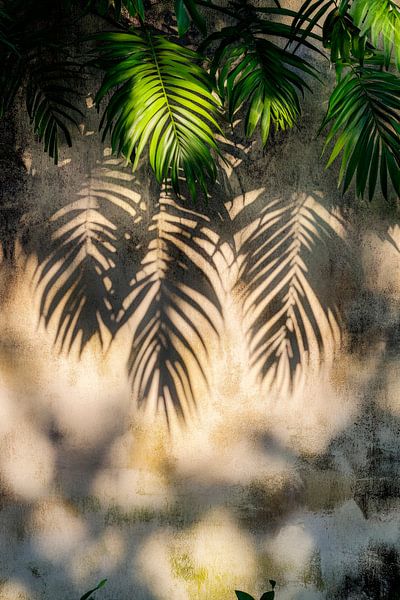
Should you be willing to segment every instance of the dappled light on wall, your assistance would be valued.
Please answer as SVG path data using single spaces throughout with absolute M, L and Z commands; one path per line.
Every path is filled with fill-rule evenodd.
M 215 348 L 230 326 L 227 320 L 235 318 L 247 339 L 250 363 L 263 386 L 286 393 L 301 385 L 308 370 L 318 370 L 322 361 L 331 361 L 340 343 L 340 319 L 336 296 L 321 285 L 321 272 L 329 272 L 329 255 L 347 256 L 344 228 L 340 218 L 325 208 L 318 193 L 294 193 L 283 198 L 266 192 L 264 188 L 244 190 L 242 195 L 234 197 L 235 176 L 228 166 L 225 170 L 225 182 L 215 185 L 208 202 L 175 201 L 166 187 L 158 194 L 130 172 L 120 160 L 106 156 L 83 183 L 75 199 L 52 215 L 46 233 L 49 237 L 37 251 L 39 260 L 34 279 L 40 302 L 40 312 L 46 327 L 53 323 L 57 348 L 68 352 L 75 350 L 79 356 L 94 337 L 106 351 L 124 328 L 129 327 L 131 338 L 127 367 L 135 400 L 153 412 L 161 409 L 169 422 L 172 415 L 184 420 L 193 415 L 198 398 L 206 395 L 211 363 L 210 348 Z M 237 304 L 236 317 L 229 309 L 230 295 Z
M 201 595 L 211 598 L 229 599 L 232 595 L 232 590 L 240 584 L 250 585 L 257 572 L 257 563 L 252 542 L 250 536 L 239 527 L 229 510 L 222 508 L 206 512 L 202 519 L 184 532 L 177 534 L 167 528 L 151 535 L 142 548 L 134 566 L 140 569 L 144 579 L 152 592 L 161 600 L 166 600 L 172 593 L 183 600 L 195 600 Z
M 99 79 L 90 66 L 75 98 L 81 114 L 70 139 L 60 136 L 58 165 L 40 149 L 35 134 L 55 157 L 55 124 L 40 132 L 40 110 L 59 110 L 63 94 L 49 104 L 29 86 L 40 105 L 26 119 L 22 84 L 13 110 L 0 127 L 0 527 L 0 600 L 77 599 L 107 578 L 107 584 L 95 592 L 96 600 L 232 600 L 240 589 L 259 599 L 275 580 L 276 600 L 317 600 L 371 597 L 392 600 L 400 588 L 400 466 L 398 437 L 400 429 L 400 217 L 397 204 L 376 198 L 374 168 L 382 161 L 379 179 L 392 178 L 393 164 L 379 141 L 379 152 L 348 155 L 353 143 L 368 141 L 368 129 L 334 134 L 349 117 L 346 105 L 368 110 L 352 69 L 351 88 L 359 90 L 353 104 L 338 86 L 343 103 L 329 136 L 339 155 L 344 147 L 344 188 L 353 180 L 344 199 L 337 187 L 339 164 L 325 171 L 320 157 L 324 142 L 317 134 L 336 73 L 304 44 L 295 53 L 295 63 L 318 66 L 328 86 L 313 84 L 314 94 L 299 98 L 289 51 L 278 40 L 294 41 L 289 21 L 301 4 L 239 0 L 217 4 L 229 13 L 212 15 L 212 3 L 198 2 L 213 36 L 203 64 L 187 49 L 201 40 L 188 0 L 174 3 L 98 0 L 46 4 L 51 11 L 104 9 L 108 15 L 75 20 L 73 37 L 97 29 L 96 18 L 136 29 L 145 52 L 136 54 L 134 72 L 125 34 L 106 34 L 112 75 L 99 107 Z M 135 7 L 142 7 L 149 26 L 163 27 L 166 37 L 150 34 L 161 50 L 168 91 L 160 79 L 150 40 L 138 21 Z M 333 0 L 305 1 L 311 12 L 302 27 L 309 28 L 316 13 L 332 10 L 329 23 L 339 23 Z M 202 128 L 216 99 L 215 82 L 223 98 L 217 128 Z M 33 9 L 27 27 L 35 37 L 42 21 L 41 3 L 24 2 Z M 373 68 L 385 99 L 396 94 L 383 89 L 393 74 Z M 283 74 L 291 97 L 288 104 L 271 83 Z M 355 199 L 368 180 L 373 203 Z M 201 68 L 215 65 L 215 81 L 202 80 Z M 51 36 L 67 32 L 63 19 L 54 19 Z M 186 86 L 186 62 L 199 80 Z M 174 132 L 168 105 L 180 124 Z M 264 90 L 255 86 L 250 61 Z M 270 33 L 276 32 L 277 46 L 268 46 Z M 118 113 L 125 124 L 122 148 Z M 263 61 L 253 53 L 254 44 L 263 50 Z M 135 95 L 128 91 L 135 71 Z M 98 49 L 103 55 L 105 46 L 100 34 Z M 215 139 L 221 154 L 213 153 Z
M 214 191 L 209 206 L 178 203 L 166 193 L 153 194 L 122 165 L 108 158 L 93 169 L 91 177 L 65 193 L 36 247 L 31 243 L 25 267 L 16 274 L 12 305 L 7 300 L 2 317 L 1 371 L 12 394 L 3 405 L 1 475 L 8 488 L 0 521 L 16 497 L 24 506 L 4 530 L 14 539 L 4 559 L 4 572 L 12 574 L 14 553 L 26 550 L 30 566 L 3 587 L 13 600 L 24 590 L 40 595 L 45 588 L 56 597 L 60 578 L 67 582 L 65 591 L 73 598 L 105 576 L 115 597 L 133 588 L 138 595 L 152 600 L 214 598 L 230 600 L 234 589 L 244 589 L 259 598 L 271 577 L 277 580 L 277 598 L 296 596 L 305 581 L 310 595 L 320 599 L 325 565 L 334 565 L 329 581 L 342 586 L 343 544 L 354 548 L 352 571 L 369 559 L 369 544 L 384 537 L 388 545 L 394 537 L 392 516 L 371 530 L 366 515 L 373 510 L 367 493 L 384 487 L 363 474 L 366 451 L 372 452 L 364 399 L 367 389 L 383 384 L 379 402 L 381 428 L 376 432 L 389 446 L 395 438 L 383 414 L 397 415 L 394 400 L 387 402 L 385 389 L 395 396 L 397 364 L 336 353 L 341 342 L 340 279 L 348 263 L 347 231 L 321 193 L 291 189 L 284 193 L 243 183 L 243 195 L 229 179 Z M 298 330 L 285 329 L 291 285 L 295 292 L 295 317 L 306 324 Z M 276 327 L 296 361 L 267 345 Z M 57 297 L 47 328 L 36 326 L 36 313 L 32 309 L 32 288 L 37 309 L 44 297 L 42 322 Z M 393 474 L 393 464 L 378 447 L 374 462 Z M 24 479 L 13 472 L 12 455 L 18 468 L 28 466 Z M 191 387 L 176 378 L 176 372 L 189 374 Z M 170 432 L 166 433 L 163 401 L 167 403 Z M 67 306 L 74 290 L 79 290 L 78 301 Z M 177 416 L 182 405 L 185 427 Z M 330 557 L 332 539 L 337 560 Z M 384 241 L 381 260 L 388 258 Z M 158 400 L 160 419 L 153 415 Z M 93 277 L 79 279 L 89 269 Z M 139 400 L 144 410 L 132 410 Z M 140 337 L 148 325 L 151 335 Z M 395 502 L 395 487 L 389 501 Z M 66 279 L 76 284 L 67 288 Z
M 75 349 L 80 355 L 94 337 L 106 350 L 124 326 L 131 327 L 133 336 L 128 368 L 136 401 L 158 408 L 162 407 L 169 420 L 171 410 L 182 417 L 194 408 L 198 376 L 206 383 L 205 361 L 207 357 L 207 341 L 211 334 L 216 335 L 221 324 L 221 306 L 217 291 L 218 273 L 215 262 L 216 244 L 209 218 L 199 212 L 177 204 L 166 190 L 151 204 L 144 198 L 141 184 L 118 159 L 107 158 L 95 169 L 77 194 L 77 199 L 58 210 L 51 218 L 47 233 L 51 238 L 38 249 L 38 263 L 34 278 L 37 293 L 40 298 L 40 311 L 45 325 L 54 327 L 57 348 L 68 353 Z

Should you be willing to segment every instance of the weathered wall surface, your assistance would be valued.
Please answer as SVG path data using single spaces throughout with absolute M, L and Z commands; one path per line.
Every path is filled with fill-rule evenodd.
M 86 119 L 72 149 L 65 148 L 59 167 L 53 166 L 32 138 L 22 110 L 9 125 L 1 160 L 1 234 L 2 238 L 0 338 L 0 599 L 76 598 L 103 577 L 110 579 L 100 595 L 103 599 L 211 600 L 232 598 L 235 587 L 259 596 L 275 578 L 279 600 L 400 597 L 399 553 L 400 303 L 400 230 L 396 213 L 380 206 L 357 208 L 350 195 L 347 207 L 336 191 L 335 173 L 324 173 L 316 132 L 328 91 L 315 85 L 315 95 L 306 99 L 300 129 L 276 136 L 264 155 L 258 141 L 245 145 L 238 134 L 226 144 L 227 166 L 208 205 L 178 207 L 161 196 L 145 168 L 133 176 L 98 139 L 98 117 L 92 105 L 93 85 L 87 82 Z M 159 386 L 166 403 L 168 430 L 162 399 L 155 415 Z

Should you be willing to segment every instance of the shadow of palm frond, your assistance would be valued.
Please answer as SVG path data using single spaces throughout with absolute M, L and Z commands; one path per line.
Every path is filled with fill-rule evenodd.
M 218 278 L 218 272 L 213 262 L 216 240 L 210 228 L 210 220 L 203 213 L 178 205 L 167 192 L 161 194 L 149 228 L 150 239 L 146 256 L 142 262 L 142 268 L 132 282 L 130 304 L 122 320 L 128 320 L 134 315 L 135 329 L 129 361 L 129 372 L 132 378 L 133 387 L 139 403 L 154 401 L 157 408 L 162 407 L 168 420 L 171 408 L 182 420 L 196 406 L 197 374 L 207 385 L 206 363 L 211 335 L 218 335 L 218 326 L 222 310 L 215 283 Z
M 52 321 L 56 324 L 55 338 L 61 350 L 66 349 L 69 353 L 76 342 L 80 354 L 91 339 L 97 336 L 102 346 L 115 335 L 118 328 L 118 315 L 129 288 L 129 281 L 140 263 L 143 231 L 146 227 L 147 207 L 140 194 L 136 192 L 132 174 L 122 166 L 122 161 L 109 158 L 95 169 L 79 192 L 76 200 L 57 211 L 50 219 L 50 241 L 41 253 L 35 275 L 36 285 L 40 292 L 40 313 L 47 328 Z
M 299 383 L 307 365 L 319 366 L 322 356 L 332 355 L 340 338 L 340 319 L 337 299 L 330 279 L 333 272 L 332 259 L 347 261 L 347 248 L 341 233 L 343 226 L 340 220 L 325 209 L 320 200 L 306 194 L 294 194 L 290 199 L 275 199 L 266 201 L 263 195 L 242 210 L 236 218 L 236 231 L 240 232 L 241 239 L 239 252 L 242 256 L 238 288 L 242 290 L 244 305 L 244 317 L 247 324 L 252 362 L 262 381 L 267 381 L 280 390 L 293 390 L 294 384 Z

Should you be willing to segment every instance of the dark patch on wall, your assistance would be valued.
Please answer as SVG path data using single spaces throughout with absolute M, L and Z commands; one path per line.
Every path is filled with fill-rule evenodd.
M 0 146 L 0 238 L 3 260 L 13 261 L 14 255 L 15 243 L 17 236 L 21 219 L 25 211 L 25 204 L 23 200 L 24 194 L 26 188 L 27 174 L 20 154 L 13 149 L 10 145 L 2 143 Z
M 370 546 L 361 556 L 359 562 L 359 567 L 356 574 L 346 575 L 342 585 L 336 591 L 331 598 L 337 600 L 349 599 L 366 600 L 399 600 L 400 596 L 400 555 L 393 547 L 383 544 Z
M 284 520 L 284 516 L 289 514 L 301 503 L 302 493 L 301 489 L 292 484 L 286 484 L 281 489 L 277 489 L 272 483 L 269 487 L 265 482 L 259 482 L 255 481 L 243 489 L 242 500 L 240 504 L 237 508 L 239 517 L 242 524 L 251 531 L 259 533 L 260 532 L 278 530 Z

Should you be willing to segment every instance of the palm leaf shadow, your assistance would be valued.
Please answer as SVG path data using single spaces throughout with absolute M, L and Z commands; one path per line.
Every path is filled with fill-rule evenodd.
M 331 261 L 333 257 L 339 257 L 345 269 L 349 258 L 347 246 L 340 232 L 343 227 L 342 221 L 323 208 L 320 200 L 306 194 L 295 194 L 287 199 L 273 199 L 266 202 L 264 195 L 243 210 L 236 218 L 235 231 L 241 233 L 242 240 L 239 252 L 242 257 L 238 287 L 242 292 L 244 316 L 247 326 L 252 364 L 262 381 L 267 381 L 280 390 L 292 390 L 306 371 L 307 366 L 319 366 L 322 357 L 332 353 L 340 339 L 340 314 L 337 298 L 327 287 L 327 276 L 321 272 L 325 261 Z
M 203 213 L 177 203 L 166 190 L 160 197 L 149 228 L 150 239 L 147 253 L 142 263 L 142 269 L 131 282 L 130 303 L 123 318 L 126 322 L 135 314 L 135 329 L 129 361 L 129 369 L 135 394 L 140 404 L 153 399 L 157 408 L 162 408 L 168 420 L 171 410 L 184 420 L 196 405 L 196 378 L 198 374 L 207 385 L 206 361 L 212 336 L 218 337 L 222 308 L 217 291 L 218 272 L 213 260 L 216 244 L 209 218 Z
M 40 313 L 47 328 L 52 321 L 56 323 L 55 340 L 61 350 L 71 351 L 76 343 L 80 355 L 92 338 L 97 336 L 102 346 L 115 335 L 118 328 L 118 317 L 129 288 L 129 281 L 140 263 L 141 250 L 144 246 L 142 237 L 147 221 L 146 204 L 139 193 L 134 191 L 135 183 L 131 174 L 122 167 L 122 160 L 108 159 L 95 169 L 77 194 L 77 199 L 58 210 L 50 219 L 49 241 L 38 255 L 38 266 L 35 273 L 35 283 L 40 292 Z
M 110 158 L 94 170 L 77 194 L 77 198 L 56 212 L 50 219 L 49 239 L 37 250 L 38 264 L 35 274 L 36 287 L 40 292 L 40 313 L 46 326 L 55 325 L 55 341 L 61 351 L 70 352 L 75 345 L 81 354 L 92 338 L 97 337 L 103 347 L 112 342 L 122 327 L 129 322 L 133 332 L 128 367 L 134 393 L 140 405 L 151 401 L 155 394 L 157 406 L 163 408 L 168 419 L 171 407 L 182 418 L 195 405 L 196 393 L 195 377 L 199 374 L 203 380 L 207 380 L 205 363 L 210 336 L 218 334 L 218 323 L 222 310 L 216 286 L 219 277 L 212 257 L 218 248 L 218 234 L 212 231 L 214 218 L 222 220 L 221 210 L 216 213 L 196 210 L 187 202 L 184 207 L 176 203 L 168 192 L 161 194 L 134 178 L 129 170 L 122 167 L 121 161 Z
M 41 291 L 40 310 L 46 326 L 53 320 L 56 324 L 56 340 L 61 348 L 70 351 L 75 343 L 81 352 L 95 335 L 104 346 L 106 339 L 111 343 L 122 327 L 129 322 L 133 331 L 128 367 L 134 393 L 139 405 L 152 402 L 164 411 L 168 421 L 171 410 L 183 419 L 196 405 L 199 378 L 207 385 L 207 362 L 211 345 L 218 339 L 222 322 L 222 308 L 216 254 L 229 237 L 238 234 L 240 241 L 235 251 L 239 265 L 239 286 L 243 291 L 244 314 L 248 328 L 252 361 L 262 380 L 268 379 L 280 387 L 286 383 L 292 387 L 313 356 L 329 352 L 338 337 L 340 316 L 335 298 L 323 289 L 326 279 L 321 276 L 318 258 L 323 247 L 329 256 L 346 255 L 338 225 L 318 201 L 309 196 L 266 201 L 264 196 L 246 206 L 228 223 L 229 217 L 223 203 L 217 203 L 218 189 L 209 203 L 180 205 L 166 189 L 154 202 L 154 189 L 147 192 L 115 158 L 110 160 L 95 170 L 75 201 L 62 208 L 51 219 L 51 240 L 40 259 L 36 274 L 36 284 Z

